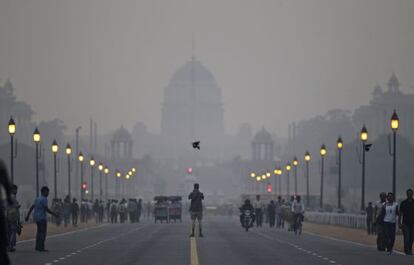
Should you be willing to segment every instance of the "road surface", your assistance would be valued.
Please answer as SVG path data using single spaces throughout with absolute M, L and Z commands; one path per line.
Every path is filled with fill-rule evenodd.
M 390 256 L 378 252 L 372 247 L 365 246 L 354 243 L 331 239 L 306 233 L 299 237 L 288 232 L 269 228 L 253 229 L 247 232 L 241 229 L 236 219 L 220 217 L 212 217 L 205 220 L 205 238 L 189 239 L 190 223 L 155 224 L 149 221 L 145 221 L 139 224 L 120 224 L 112 225 L 108 224 L 89 229 L 51 237 L 47 239 L 46 246 L 49 252 L 45 253 L 34 252 L 34 241 L 26 241 L 18 244 L 16 253 L 11 253 L 11 258 L 14 265 L 148 265 L 191 265 L 257 265 L 273 265 L 277 264 L 288 265 L 335 264 L 350 265 L 361 264 L 365 265 L 414 264 L 414 258 L 397 254 Z

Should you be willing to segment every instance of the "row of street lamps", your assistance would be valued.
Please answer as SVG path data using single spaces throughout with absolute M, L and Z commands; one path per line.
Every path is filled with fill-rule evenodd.
M 11 182 L 14 183 L 14 170 L 15 148 L 14 137 L 16 133 L 16 124 L 12 116 L 8 124 L 8 132 L 10 136 L 10 168 Z M 33 142 L 35 143 L 36 171 L 36 195 L 38 198 L 40 189 L 39 184 L 39 162 L 40 154 L 39 145 L 41 141 L 41 135 L 37 127 L 33 133 Z M 102 184 L 103 173 L 105 175 L 105 196 L 108 197 L 108 175 L 110 171 L 109 167 L 104 165 L 103 163 L 98 163 L 99 179 L 100 192 L 99 193 L 101 199 L 103 195 Z M 56 140 L 54 140 L 51 146 L 51 150 L 53 154 L 54 176 L 54 198 L 57 198 L 57 188 L 58 184 L 57 173 L 57 155 L 59 151 L 59 146 Z M 77 158 L 80 164 L 80 171 L 81 185 L 80 192 L 82 201 L 84 198 L 84 194 L 88 192 L 86 183 L 84 180 L 84 171 L 83 166 L 85 158 L 81 151 Z M 68 142 L 65 149 L 65 152 L 67 156 L 68 180 L 68 196 L 71 197 L 71 163 L 72 147 Z M 90 181 L 91 187 L 91 200 L 94 200 L 94 170 L 96 163 L 95 159 L 91 156 L 89 163 L 91 170 L 91 177 Z M 136 168 L 132 167 L 125 175 L 125 180 L 129 180 L 136 172 Z M 119 185 L 119 180 L 122 179 L 122 172 L 116 169 L 115 173 L 117 185 Z
M 360 140 L 362 144 L 362 161 L 359 162 L 362 164 L 361 189 L 361 211 L 365 210 L 365 180 L 366 154 L 372 145 L 367 143 L 368 139 L 368 132 L 366 127 L 364 124 L 360 132 Z M 393 159 L 392 190 L 395 195 L 396 193 L 396 138 L 400 123 L 399 118 L 395 110 L 394 111 L 391 117 L 390 126 L 393 133 L 393 143 L 392 152 L 390 149 L 390 154 Z M 338 209 L 342 208 L 341 196 L 342 182 L 342 152 L 344 145 L 341 135 L 339 136 L 336 143 L 337 153 L 338 178 L 337 205 Z M 325 144 L 322 144 L 319 151 L 321 160 L 321 168 L 320 173 L 321 177 L 320 184 L 319 208 L 323 209 L 324 182 L 325 158 L 327 154 L 327 150 Z M 308 208 L 310 204 L 309 181 L 309 164 L 312 158 L 311 154 L 307 150 L 304 154 L 306 186 L 306 205 Z M 290 198 L 290 172 L 292 167 L 289 161 L 285 166 L 287 179 L 287 197 Z M 264 181 L 272 175 L 269 172 L 257 175 L 254 171 L 249 175 L 259 182 Z M 292 162 L 294 168 L 295 194 L 297 194 L 297 167 L 299 163 L 298 159 L 295 156 Z M 279 176 L 279 182 L 278 186 L 279 190 L 279 194 L 281 194 L 281 176 L 283 173 L 282 169 L 279 167 L 274 170 L 275 175 Z M 276 178 L 274 183 L 276 187 Z

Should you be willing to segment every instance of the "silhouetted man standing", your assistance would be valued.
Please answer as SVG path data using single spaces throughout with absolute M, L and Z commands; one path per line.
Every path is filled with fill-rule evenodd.
M 412 255 L 412 247 L 414 239 L 414 207 L 413 190 L 411 189 L 406 190 L 407 199 L 401 202 L 400 208 L 399 225 L 403 232 L 404 242 L 404 251 L 406 255 Z
M 194 235 L 195 230 L 196 220 L 198 220 L 199 228 L 199 236 L 203 238 L 202 229 L 202 223 L 203 211 L 202 200 L 204 199 L 204 195 L 199 190 L 199 185 L 200 184 L 196 183 L 194 185 L 194 189 L 189 195 L 188 199 L 191 200 L 190 208 L 189 210 L 191 215 L 192 225 L 192 232 L 190 236 L 190 237 L 194 237 L 195 233 Z
M 4 210 L 0 202 L 0 264 L 5 265 L 9 265 L 10 261 L 8 256 L 7 249 L 8 245 L 6 227 L 6 221 L 4 213 Z M 0 163 L 0 198 L 2 198 L 1 192 L 3 188 L 5 190 L 6 194 L 7 201 L 9 205 L 12 205 L 11 192 L 11 187 L 6 169 L 6 168 L 1 160 Z

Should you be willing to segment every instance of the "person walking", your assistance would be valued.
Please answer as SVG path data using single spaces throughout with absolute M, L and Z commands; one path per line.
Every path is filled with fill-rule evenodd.
M 21 230 L 20 213 L 19 208 L 20 210 L 20 205 L 16 199 L 18 188 L 16 185 L 12 185 L 11 190 L 11 194 L 12 204 L 11 204 L 6 207 L 7 225 L 8 247 L 8 251 L 13 252 L 15 251 L 16 241 L 16 237 L 19 232 L 17 231 Z
M 269 225 L 272 229 L 275 225 L 276 213 L 276 205 L 273 200 L 271 200 L 267 207 L 267 215 L 269 219 Z
M 399 209 L 399 227 L 403 230 L 404 246 L 404 251 L 406 255 L 412 255 L 412 249 L 414 238 L 414 209 L 413 190 L 409 188 L 406 192 L 407 198 L 401 202 Z
M 195 235 L 195 231 L 196 221 L 198 221 L 199 229 L 199 236 L 202 237 L 204 236 L 202 232 L 202 225 L 203 209 L 202 202 L 204 199 L 204 195 L 199 190 L 199 184 L 195 182 L 193 191 L 189 194 L 188 199 L 191 200 L 190 207 L 189 211 L 190 211 L 191 218 L 192 222 L 192 232 L 189 237 L 194 237 Z
M 5 265 L 10 265 L 10 260 L 7 252 L 8 244 L 6 228 L 6 218 L 4 213 L 4 209 L 0 202 L 0 264 Z M 8 174 L 4 164 L 0 159 L 0 200 L 3 198 L 2 194 L 2 190 L 4 190 L 6 194 L 6 199 L 9 206 L 13 204 L 11 193 L 11 185 L 8 178 Z
M 380 200 L 375 203 L 374 211 L 375 225 L 377 236 L 377 241 L 376 239 L 377 246 L 377 250 L 380 251 L 385 251 L 386 246 L 385 245 L 385 235 L 384 230 L 385 230 L 383 222 L 384 218 L 384 205 L 386 201 L 386 197 L 387 197 L 385 192 L 381 192 L 379 196 Z
M 366 215 L 367 231 L 368 235 L 373 234 L 373 220 L 374 208 L 372 202 L 369 202 L 367 207 L 366 210 Z
M 76 227 L 78 222 L 79 208 L 79 204 L 77 202 L 76 198 L 73 198 L 71 206 L 72 225 Z
M 398 205 L 399 204 L 394 201 L 394 194 L 390 192 L 387 195 L 387 201 L 384 206 L 385 210 L 384 222 L 385 236 L 385 243 L 386 249 L 389 255 L 393 254 L 392 253 L 395 241 L 396 229 L 397 215 L 399 215 Z
M 64 226 L 66 227 L 68 226 L 70 222 L 71 210 L 71 206 L 70 197 L 68 196 L 66 196 L 63 203 L 63 212 Z
M 263 212 L 264 206 L 260 198 L 260 195 L 256 195 L 256 202 L 255 200 L 254 204 L 256 219 L 256 225 L 257 227 L 261 227 L 263 222 Z
M 48 251 L 45 248 L 45 243 L 47 232 L 47 213 L 52 214 L 57 220 L 60 216 L 48 208 L 48 202 L 47 198 L 49 194 L 49 187 L 45 186 L 41 188 L 41 196 L 39 196 L 29 210 L 25 219 L 27 222 L 32 211 L 34 210 L 34 214 L 33 216 L 37 226 L 36 240 L 35 251 L 46 252 Z

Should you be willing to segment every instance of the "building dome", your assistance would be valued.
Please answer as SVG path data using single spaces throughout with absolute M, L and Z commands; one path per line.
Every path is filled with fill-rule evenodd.
M 273 143 L 273 139 L 271 135 L 266 129 L 262 128 L 259 132 L 258 131 L 254 137 L 253 142 L 261 144 L 272 143 Z
M 113 136 L 113 140 L 118 141 L 131 141 L 132 138 L 130 133 L 122 126 L 120 128 L 116 130 Z
M 165 90 L 165 103 L 170 102 L 181 102 L 192 101 L 210 103 L 221 104 L 221 90 L 218 86 L 213 74 L 199 61 L 192 56 L 192 59 L 186 63 L 173 74 L 168 86 Z

